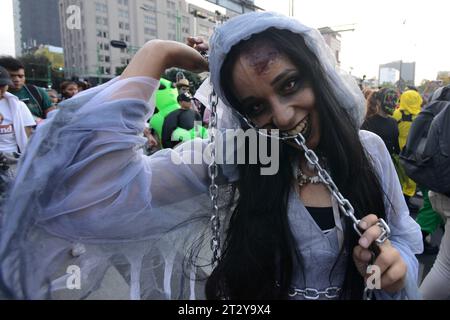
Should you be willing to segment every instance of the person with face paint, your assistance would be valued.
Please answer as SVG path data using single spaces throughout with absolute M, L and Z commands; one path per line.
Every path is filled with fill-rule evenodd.
M 366 117 L 361 129 L 376 133 L 383 141 L 390 154 L 399 179 L 402 184 L 406 183 L 409 179 L 404 170 L 400 162 L 399 156 L 400 152 L 399 141 L 399 132 L 397 122 L 391 117 L 398 106 L 400 94 L 396 90 L 389 88 L 383 88 L 378 91 L 375 91 L 368 96 Z M 408 202 L 406 202 L 409 208 L 412 205 Z
M 366 118 L 361 128 L 364 130 L 370 131 L 381 137 L 391 155 L 400 153 L 399 142 L 398 143 L 399 136 L 398 127 L 396 121 L 391 117 L 399 102 L 399 95 L 396 90 L 388 88 L 384 88 L 374 92 L 368 97 Z
M 320 33 L 291 18 L 268 12 L 254 12 L 235 17 L 217 29 L 210 41 L 209 60 L 210 79 L 205 84 L 213 87 L 209 105 L 217 99 L 217 118 L 212 108 L 215 141 L 229 129 L 259 134 L 257 142 L 246 139 L 224 156 L 227 160 L 245 150 L 244 162 L 237 164 L 219 162 L 220 148 L 212 149 L 208 141 L 199 139 L 144 157 L 138 149 L 143 140 L 138 137 L 152 111 L 151 96 L 158 87 L 161 74 L 170 66 L 195 71 L 208 70 L 207 62 L 200 53 L 209 48 L 201 39 L 190 38 L 187 46 L 175 42 L 152 40 L 141 49 L 121 76 L 99 87 L 82 93 L 70 100 L 38 134 L 25 158 L 7 207 L 10 214 L 4 219 L 7 232 L 1 239 L 1 281 L 12 297 L 25 298 L 53 297 L 82 298 L 98 292 L 113 278 L 134 299 L 362 299 L 369 269 L 378 271 L 374 294 L 377 299 L 417 299 L 418 254 L 422 249 L 420 229 L 409 215 L 389 153 L 379 137 L 367 131 L 359 131 L 363 119 L 364 99 L 355 81 L 339 72 Z M 274 152 L 280 164 L 276 174 L 262 175 L 266 163 L 258 158 L 252 163 L 252 154 L 267 145 L 278 146 Z M 78 265 L 82 276 L 79 291 L 65 289 L 67 266 Z M 48 160 L 48 167 L 33 168 L 35 158 Z M 19 193 L 27 201 L 16 201 Z M 28 228 L 17 228 L 17 221 Z M 335 196 L 329 191 L 333 184 Z

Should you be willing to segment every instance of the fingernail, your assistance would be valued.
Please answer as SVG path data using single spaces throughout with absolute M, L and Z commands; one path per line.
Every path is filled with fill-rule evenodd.
M 367 222 L 363 221 L 362 220 L 359 224 L 360 227 L 365 230 L 369 227 L 368 226 Z
M 363 237 L 359 239 L 359 243 L 361 247 L 362 246 L 364 248 L 368 248 L 369 245 L 368 240 L 367 238 Z

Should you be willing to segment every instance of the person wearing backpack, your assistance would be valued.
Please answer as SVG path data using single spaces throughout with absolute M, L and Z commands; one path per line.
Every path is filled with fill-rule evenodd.
M 16 96 L 20 100 L 25 103 L 32 114 L 37 124 L 46 118 L 47 114 L 51 111 L 55 109 L 46 91 L 42 88 L 32 85 L 25 84 L 26 79 L 25 72 L 25 68 L 22 62 L 10 56 L 2 56 L 0 59 L 0 65 L 8 71 L 14 85 L 9 88 L 9 92 Z
M 426 240 L 428 236 L 433 234 L 439 227 L 444 226 L 444 221 L 439 213 L 434 210 L 429 198 L 428 194 L 429 190 L 423 186 L 420 186 L 421 191 L 423 196 L 423 205 L 421 209 L 420 209 L 416 218 L 416 222 L 421 226 L 423 236 L 424 246 L 424 254 L 437 254 L 439 250 L 439 246 L 434 246 Z M 450 101 L 450 85 L 442 95 L 444 87 L 439 88 L 432 96 L 427 104 L 428 105 L 436 101 Z M 445 93 L 448 89 L 449 96 L 446 98 Z M 438 109 L 441 110 L 443 105 L 439 104 L 440 105 Z
M 436 260 L 431 270 L 425 278 L 420 288 L 424 299 L 450 299 L 450 142 L 450 85 L 437 90 L 431 101 L 417 117 L 412 125 L 406 145 L 400 156 L 401 161 L 407 174 L 419 184 L 430 190 L 428 195 L 432 206 L 435 211 L 442 215 L 445 221 L 445 228 L 444 233 Z
M 401 95 L 399 108 L 396 109 L 393 114 L 393 118 L 397 121 L 399 132 L 399 145 L 401 151 L 405 147 L 409 132 L 412 124 L 414 120 L 420 112 L 423 101 L 421 95 L 417 91 L 413 90 L 407 90 Z M 409 208 L 412 209 L 417 209 L 419 208 L 414 208 L 410 202 L 410 198 L 415 195 L 416 189 L 416 183 L 412 179 L 406 178 L 402 183 L 402 190 Z

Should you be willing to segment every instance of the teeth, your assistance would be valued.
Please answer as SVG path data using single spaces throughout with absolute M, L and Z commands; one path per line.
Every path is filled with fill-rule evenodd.
M 297 135 L 298 133 L 305 134 L 308 128 L 309 122 L 309 116 L 308 116 L 297 125 L 295 129 L 288 131 L 288 134 L 291 135 Z

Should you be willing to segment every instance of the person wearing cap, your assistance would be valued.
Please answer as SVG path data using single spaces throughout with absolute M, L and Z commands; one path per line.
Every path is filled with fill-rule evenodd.
M 0 66 L 0 152 L 11 158 L 18 158 L 18 156 L 24 152 L 33 128 L 36 124 L 31 113 L 25 104 L 22 102 L 15 96 L 7 91 L 9 86 L 13 85 L 11 79 L 7 70 Z M 10 173 L 12 177 L 14 175 L 15 165 L 11 164 L 10 167 Z
M 418 255 L 423 248 L 420 229 L 409 214 L 391 158 L 381 137 L 360 129 L 364 115 L 364 98 L 355 80 L 341 72 L 319 31 L 301 24 L 298 20 L 270 12 L 253 12 L 234 17 L 213 32 L 208 61 L 200 54 L 206 48 L 200 40 L 191 38 L 190 47 L 173 41 L 151 40 L 137 53 L 120 77 L 67 101 L 71 108 L 62 109 L 47 127 L 39 131 L 23 160 L 18 180 L 6 206 L 12 212 L 4 219 L 8 234 L 2 236 L 0 246 L 0 280 L 16 299 L 35 299 L 51 297 L 59 293 L 84 298 L 103 287 L 104 275 L 119 269 L 131 299 L 277 300 L 282 299 L 317 300 L 361 299 L 372 289 L 376 299 L 417 299 Z M 147 157 L 142 154 L 142 132 L 153 106 L 147 102 L 159 87 L 161 74 L 173 67 L 199 72 L 209 70 L 215 94 L 211 100 L 213 107 L 211 139 L 195 139 Z M 220 134 L 228 131 L 254 134 L 257 139 L 243 139 L 223 148 L 217 147 Z M 66 269 L 76 262 L 81 290 L 68 290 Z M 257 153 L 269 146 L 278 164 L 276 172 L 266 171 L 269 161 Z M 34 162 L 34 156 L 45 162 L 45 167 Z
M 179 94 L 184 93 L 189 93 L 190 87 L 190 83 L 188 79 L 185 78 L 181 78 L 176 84 L 176 86 L 178 90 Z
M 180 108 L 170 113 L 164 120 L 161 140 L 163 148 L 173 148 L 181 142 L 189 141 L 197 137 L 203 138 L 207 136 L 206 130 L 202 126 L 202 120 L 200 115 L 192 107 L 192 97 L 188 92 L 184 92 L 177 96 L 177 101 L 180 107 Z
M 182 109 L 187 110 L 191 110 L 192 106 L 192 97 L 189 93 L 185 92 L 184 92 L 180 94 L 179 95 L 177 99 L 177 100 Z

